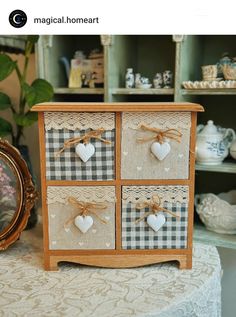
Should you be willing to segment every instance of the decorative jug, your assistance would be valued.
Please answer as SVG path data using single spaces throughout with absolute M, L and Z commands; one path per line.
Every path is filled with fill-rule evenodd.
M 140 88 L 142 83 L 141 80 L 141 74 L 140 73 L 136 73 L 135 76 L 135 88 Z
M 163 80 L 162 73 L 156 73 L 155 78 L 154 76 L 153 82 L 154 88 L 162 88 L 163 82 Z
M 61 56 L 63 57 L 60 57 L 59 61 L 63 64 L 66 74 L 67 79 L 69 80 L 71 68 L 70 64 L 71 62 L 69 60 L 66 56 Z M 75 59 L 78 61 L 76 62 L 80 61 L 80 62 L 84 60 L 86 57 L 83 52 L 84 51 L 76 51 L 74 54 L 74 56 L 72 60 Z
M 127 68 L 126 74 L 125 77 L 125 87 L 128 88 L 133 88 L 135 83 L 134 75 L 133 70 L 132 68 Z
M 196 159 L 197 163 L 205 165 L 216 165 L 221 163 L 228 155 L 231 144 L 235 138 L 235 133 L 233 129 L 225 129 L 215 126 L 213 121 L 209 120 L 206 125 L 199 125 L 197 128 L 196 154 Z
M 230 147 L 230 153 L 231 157 L 235 159 L 236 161 L 236 138 L 232 143 Z
M 224 76 L 223 73 L 223 68 L 228 65 L 230 65 L 232 61 L 230 57 L 229 58 L 229 54 L 230 53 L 227 52 L 223 53 L 221 58 L 220 59 L 217 63 L 216 66 L 217 64 L 217 77 L 219 77 L 219 78 Z

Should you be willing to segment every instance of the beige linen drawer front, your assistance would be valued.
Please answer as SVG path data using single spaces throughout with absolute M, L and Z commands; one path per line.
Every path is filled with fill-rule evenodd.
M 115 249 L 115 211 L 116 205 L 115 190 L 115 186 L 49 186 L 47 189 L 47 197 L 49 232 L 49 250 L 70 250 L 109 249 Z M 91 222 L 92 217 L 93 224 L 90 222 L 84 224 L 88 230 L 83 233 L 79 227 L 79 217 L 83 218 L 82 221 L 87 221 L 87 216 Z M 81 214 L 81 206 L 85 206 L 85 204 L 89 204 L 88 212 L 82 217 Z
M 100 112 L 45 112 L 44 117 L 45 138 L 46 152 L 46 176 L 47 180 L 70 180 L 93 181 L 113 180 L 115 177 L 114 169 L 115 159 L 115 114 L 111 112 L 104 113 Z M 76 146 L 83 141 L 67 146 L 68 140 L 83 137 L 88 134 L 99 130 L 100 129 L 104 130 L 100 138 L 93 138 L 89 139 L 89 143 L 95 148 L 95 153 L 89 158 L 87 162 L 83 162 L 76 151 Z
M 122 112 L 122 130 L 121 153 L 121 175 L 122 179 L 188 179 L 189 175 L 189 152 L 190 140 L 191 118 L 191 112 Z M 158 134 L 150 130 L 154 128 L 162 132 L 168 131 L 171 133 L 164 134 L 163 141 L 170 150 L 164 159 L 160 160 L 152 153 L 151 149 L 152 143 L 158 141 L 154 139 Z M 173 138 L 168 136 L 173 134 L 178 136 Z

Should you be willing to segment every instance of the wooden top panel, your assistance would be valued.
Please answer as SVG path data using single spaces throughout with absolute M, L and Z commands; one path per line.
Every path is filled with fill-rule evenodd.
M 177 103 L 171 102 L 151 103 L 147 102 L 143 103 L 124 103 L 126 102 L 120 103 L 81 103 L 59 102 L 51 102 L 49 103 L 43 103 L 35 105 L 31 110 L 37 112 L 53 111 L 78 112 L 76 111 L 85 112 L 121 112 L 128 111 L 141 112 L 146 111 L 144 112 L 159 111 L 183 111 L 198 112 L 202 112 L 205 110 L 201 105 L 193 103 Z

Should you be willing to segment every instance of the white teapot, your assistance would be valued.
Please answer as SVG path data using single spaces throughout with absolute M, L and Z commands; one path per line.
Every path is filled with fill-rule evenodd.
M 198 125 L 197 130 L 196 153 L 196 159 L 197 163 L 205 165 L 216 165 L 221 163 L 227 157 L 229 153 L 229 149 L 231 144 L 235 138 L 235 133 L 233 129 L 227 129 L 219 128 L 215 126 L 213 121 L 209 120 L 206 125 Z

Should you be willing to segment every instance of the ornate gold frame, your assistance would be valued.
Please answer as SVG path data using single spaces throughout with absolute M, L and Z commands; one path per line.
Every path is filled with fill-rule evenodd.
M 4 250 L 18 239 L 21 233 L 24 229 L 27 223 L 28 218 L 30 214 L 30 211 L 34 205 L 35 201 L 38 196 L 38 194 L 32 181 L 32 179 L 26 163 L 22 157 L 19 151 L 7 141 L 0 138 L 0 158 L 3 157 L 5 161 L 7 161 L 14 171 L 15 176 L 16 176 L 19 183 L 19 205 L 11 222 L 7 228 L 0 232 L 0 250 Z

